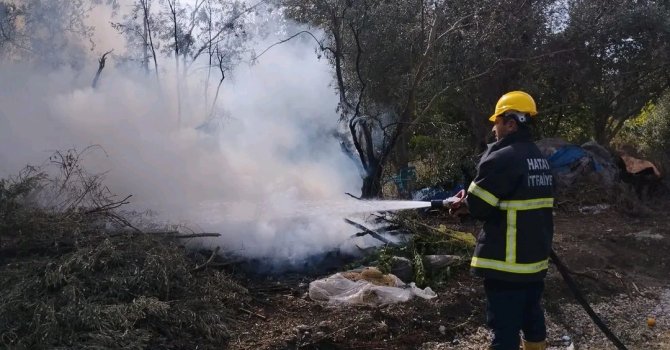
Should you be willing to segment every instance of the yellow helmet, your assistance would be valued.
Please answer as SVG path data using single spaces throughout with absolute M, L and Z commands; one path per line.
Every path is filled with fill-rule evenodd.
M 496 117 L 506 112 L 511 110 L 529 114 L 531 116 L 537 116 L 537 111 L 535 101 L 530 95 L 522 91 L 513 91 L 505 94 L 498 100 L 494 114 L 489 119 L 490 121 L 495 122 Z

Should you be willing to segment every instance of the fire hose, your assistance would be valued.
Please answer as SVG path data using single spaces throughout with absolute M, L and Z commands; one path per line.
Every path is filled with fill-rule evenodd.
M 613 333 L 593 310 L 578 288 L 569 271 L 556 254 L 553 249 L 550 252 L 551 261 L 555 264 L 560 274 L 575 298 L 580 304 L 598 327 L 619 350 L 627 350 L 626 346 Z
M 571 275 L 569 270 L 559 258 L 553 249 L 550 252 L 550 259 L 556 266 L 560 274 L 575 298 L 597 326 L 616 347 L 619 350 L 628 350 L 627 348 L 620 340 L 607 326 L 591 307 L 578 287 Z M 456 202 L 459 199 L 452 197 L 442 200 L 431 200 L 431 209 L 446 208 L 450 208 L 452 203 Z

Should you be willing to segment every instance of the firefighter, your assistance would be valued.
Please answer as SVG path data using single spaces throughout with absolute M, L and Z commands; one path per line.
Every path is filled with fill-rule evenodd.
M 478 237 L 471 264 L 473 274 L 483 278 L 487 302 L 486 306 L 487 324 L 493 331 L 493 339 L 489 349 L 502 350 L 518 350 L 521 341 L 525 350 L 546 350 L 546 325 L 541 301 L 553 234 L 553 180 L 549 164 L 532 140 L 529 124 L 537 114 L 535 100 L 528 94 L 521 91 L 513 91 L 501 96 L 489 120 L 494 123 L 493 130 L 497 141 L 489 145 L 478 164 L 476 177 L 467 190 L 458 195 L 459 200 L 452 206 L 452 211 L 469 212 L 474 218 L 484 221 L 483 228 Z M 519 339 L 521 331 L 524 339 Z

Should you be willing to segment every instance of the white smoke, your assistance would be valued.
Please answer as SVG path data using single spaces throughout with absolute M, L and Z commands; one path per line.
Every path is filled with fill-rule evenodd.
M 178 123 L 174 74 L 164 73 L 159 87 L 153 75 L 115 68 L 113 62 L 108 62 L 97 90 L 89 87 L 98 65 L 93 56 L 85 69 L 78 71 L 65 68 L 52 70 L 27 64 L 5 63 L 0 66 L 0 177 L 16 173 L 26 163 L 39 164 L 55 150 L 99 144 L 107 153 L 91 153 L 83 164 L 93 172 L 108 171 L 105 182 L 112 191 L 120 195 L 132 194 L 132 208 L 158 211 L 160 219 L 187 224 L 197 230 L 222 233 L 221 239 L 214 242 L 229 250 L 254 257 L 299 258 L 333 248 L 345 241 L 355 230 L 343 222 L 341 216 L 325 215 L 289 219 L 292 206 L 309 201 L 343 200 L 345 192 L 359 192 L 361 181 L 355 163 L 343 153 L 333 133 L 337 124 L 337 97 L 331 85 L 332 72 L 327 62 L 316 58 L 312 42 L 296 40 L 276 47 L 263 56 L 256 65 L 241 64 L 223 84 L 220 99 L 219 118 L 205 124 L 209 106 L 204 103 L 202 82 L 205 70 L 193 70 L 182 86 L 183 115 Z M 272 37 L 257 46 L 263 48 L 280 38 Z M 117 38 L 108 33 L 107 42 L 114 43 Z

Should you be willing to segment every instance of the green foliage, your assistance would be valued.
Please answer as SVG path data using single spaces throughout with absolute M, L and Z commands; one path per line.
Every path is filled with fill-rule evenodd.
M 101 149 L 93 145 L 81 151 L 74 149 L 54 152 L 48 163 L 41 167 L 27 166 L 16 176 L 0 180 L 0 239 L 4 240 L 4 248 L 13 247 L 20 251 L 34 249 L 35 242 L 45 243 L 63 239 L 71 240 L 78 235 L 85 234 L 96 231 L 101 227 L 128 227 L 127 222 L 113 211 L 126 203 L 129 196 L 119 200 L 103 183 L 104 175 L 88 173 L 82 164 L 82 157 L 89 152 Z
M 414 280 L 417 286 L 425 286 L 427 280 L 426 271 L 423 264 L 423 256 L 414 248 L 412 259 L 414 275 Z
M 35 168 L 29 167 L 23 170 L 17 178 L 0 179 L 0 238 L 5 237 L 11 232 L 15 232 L 21 229 L 23 224 L 29 223 L 32 217 L 25 204 L 28 197 L 42 184 L 46 177 L 44 173 L 37 171 Z
M 462 132 L 455 135 L 475 154 L 482 151 L 491 127 L 486 118 L 503 92 L 519 89 L 527 91 L 537 99 L 540 115 L 538 134 L 545 137 L 559 136 L 578 143 L 593 139 L 606 144 L 616 135 L 623 121 L 637 114 L 648 101 L 656 99 L 666 87 L 670 72 L 667 68 L 670 46 L 670 27 L 667 20 L 670 9 L 667 2 L 614 0 L 534 1 L 521 4 L 517 1 L 466 1 L 368 2 L 297 0 L 285 0 L 290 6 L 289 14 L 296 19 L 322 28 L 328 33 L 322 49 L 334 65 L 340 64 L 342 80 L 341 93 L 360 106 L 364 117 L 378 118 L 368 124 L 370 135 L 381 136 L 387 134 L 396 121 L 409 127 L 412 135 L 399 141 L 412 150 L 409 160 L 428 163 L 424 178 L 418 180 L 424 185 L 455 176 L 450 173 L 459 150 L 443 143 L 454 136 L 453 130 L 445 135 L 429 131 L 423 124 L 439 128 L 444 124 L 458 125 Z M 360 134 L 352 133 L 352 137 L 361 139 Z M 445 160 L 443 167 L 436 162 Z M 406 166 L 401 160 L 398 167 Z
M 386 246 L 380 249 L 378 253 L 377 260 L 377 267 L 382 273 L 386 274 L 391 271 L 391 264 L 392 258 L 398 253 L 398 248 L 394 248 Z
M 474 237 L 470 233 L 453 230 L 448 228 L 442 224 L 436 225 L 419 216 L 414 213 L 404 213 L 399 216 L 399 220 L 413 235 L 412 239 L 408 247 L 407 252 L 411 252 L 411 255 L 406 257 L 413 261 L 413 265 L 415 276 L 414 280 L 418 286 L 436 285 L 445 283 L 452 274 L 455 267 L 458 269 L 468 266 L 463 266 L 447 267 L 440 269 L 429 271 L 425 268 L 423 261 L 423 257 L 427 255 L 454 255 L 463 257 L 465 263 L 468 261 L 475 245 Z
M 412 235 L 408 242 L 401 246 L 388 246 L 382 247 L 375 252 L 356 262 L 344 267 L 344 271 L 364 266 L 374 265 L 383 273 L 390 273 L 394 257 L 403 257 L 411 261 L 413 272 L 413 280 L 419 287 L 433 286 L 445 283 L 457 270 L 467 268 L 467 263 L 475 245 L 475 239 L 470 233 L 453 230 L 442 224 L 433 226 L 428 217 L 423 217 L 413 212 L 403 212 L 396 215 L 392 221 Z M 449 266 L 439 269 L 428 269 L 423 262 L 426 255 L 453 255 L 462 257 L 463 264 L 455 266 Z
M 589 117 L 589 112 L 585 110 L 577 108 L 568 108 L 557 111 L 550 111 L 547 113 L 542 113 L 537 119 L 535 125 L 535 135 L 537 139 L 558 137 L 570 142 L 577 144 L 581 144 L 588 141 L 593 138 L 593 127 L 592 122 Z
M 464 182 L 463 175 L 463 170 L 472 167 L 472 149 L 469 144 L 467 129 L 463 123 L 441 123 L 434 121 L 420 128 L 410 140 L 410 149 L 413 163 L 417 169 L 417 188 L 432 186 L 439 184 L 451 185 Z
M 442 254 L 465 255 L 470 255 L 475 245 L 475 241 L 472 235 L 466 232 L 445 229 L 442 232 L 431 227 L 430 231 L 415 236 L 412 242 L 412 247 L 422 255 L 438 255 Z
M 588 136 L 603 144 L 609 143 L 616 134 L 625 120 L 634 116 L 650 101 L 659 97 L 666 87 L 670 73 L 667 69 L 670 38 L 670 28 L 667 21 L 669 10 L 668 3 L 648 0 L 632 2 L 625 0 L 576 0 L 565 3 L 569 19 L 565 30 L 547 36 L 547 46 L 558 53 L 543 60 L 543 69 L 537 72 L 537 80 L 542 103 L 548 108 L 566 109 L 566 116 L 578 117 L 590 126 L 581 130 L 588 131 Z
M 0 289 L 0 332 L 3 346 L 14 348 L 44 349 L 56 347 L 79 348 L 109 348 L 118 347 L 138 349 L 155 348 L 218 348 L 230 338 L 230 326 L 236 310 L 230 307 L 246 299 L 246 290 L 233 282 L 224 273 L 214 272 L 199 276 L 193 269 L 196 263 L 205 261 L 205 257 L 199 256 L 197 261 L 192 261 L 176 243 L 148 235 L 121 235 L 107 238 L 103 233 L 80 238 L 78 245 L 69 251 L 53 248 L 46 251 L 48 257 L 38 256 L 16 257 L 11 263 L 0 266 L 0 276 L 4 282 Z
M 642 111 L 637 117 L 627 120 L 615 141 L 619 147 L 631 146 L 635 148 L 642 156 L 650 158 L 667 167 L 670 163 L 670 92 L 666 92 L 656 103 L 648 103 Z

